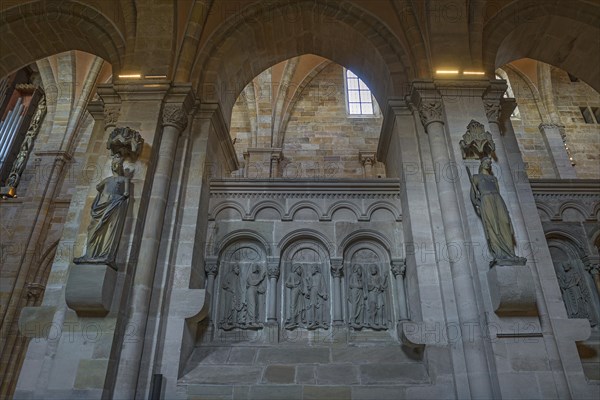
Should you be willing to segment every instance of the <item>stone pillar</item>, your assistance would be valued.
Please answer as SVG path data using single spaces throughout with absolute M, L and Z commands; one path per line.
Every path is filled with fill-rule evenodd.
M 376 157 L 375 153 L 371 152 L 359 152 L 359 159 L 363 167 L 363 174 L 365 178 L 373 178 L 373 169 L 375 165 L 376 161 Z
M 432 82 L 418 82 L 413 85 L 411 96 L 412 102 L 418 109 L 420 118 L 428 136 L 431 154 L 434 162 L 438 164 L 434 169 L 437 190 L 441 208 L 441 214 L 444 227 L 444 233 L 447 249 L 459 247 L 466 255 L 465 235 L 463 229 L 463 223 L 454 182 L 442 173 L 443 169 L 448 168 L 453 165 L 444 127 L 442 98 Z M 478 307 L 471 269 L 468 260 L 464 258 L 456 259 L 450 258 L 454 293 L 456 297 L 458 314 L 469 382 L 470 393 L 473 398 L 493 398 L 493 393 L 486 355 L 483 350 L 484 346 Z
M 342 306 L 341 285 L 341 279 L 343 272 L 343 258 L 331 258 L 331 272 L 333 276 L 333 325 L 343 325 L 343 310 Z
M 280 263 L 279 259 L 271 259 L 267 261 L 267 266 L 268 286 L 266 303 L 267 305 L 267 324 L 277 324 L 277 281 L 279 277 L 280 273 Z
M 135 398 L 141 359 L 145 338 L 145 334 L 151 294 L 165 213 L 178 138 L 187 125 L 187 108 L 188 92 L 172 98 L 171 103 L 168 95 L 162 113 L 162 133 L 156 159 L 156 163 L 144 226 L 140 244 L 130 302 L 131 307 L 128 324 L 136 327 L 135 331 L 123 345 L 114 397 Z M 142 393 L 146 388 L 138 388 Z
M 398 298 L 398 322 L 409 320 L 409 318 L 406 296 L 405 285 L 404 279 L 406 271 L 406 264 L 405 260 L 392 260 L 391 265 L 391 269 L 396 281 L 396 286 Z

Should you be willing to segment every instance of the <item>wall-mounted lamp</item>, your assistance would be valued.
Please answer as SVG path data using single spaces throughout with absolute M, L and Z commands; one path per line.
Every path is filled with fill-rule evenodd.
M 118 77 L 122 79 L 139 79 L 141 78 L 141 74 L 119 74 Z
M 167 75 L 145 75 L 145 78 L 148 79 L 166 79 L 167 77 Z

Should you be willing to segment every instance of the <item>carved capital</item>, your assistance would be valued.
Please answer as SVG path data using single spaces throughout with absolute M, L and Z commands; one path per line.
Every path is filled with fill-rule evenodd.
M 329 261 L 331 261 L 331 272 L 334 278 L 339 278 L 342 276 L 343 272 L 343 259 L 333 259 L 333 258 Z
M 45 285 L 38 283 L 32 283 L 30 282 L 25 284 L 26 294 L 27 298 L 30 299 L 36 300 L 41 296 L 45 289 Z
M 489 122 L 498 123 L 501 109 L 500 99 L 485 99 L 484 102 L 484 106 L 487 118 Z
M 401 260 L 397 261 L 392 261 L 391 266 L 391 270 L 394 275 L 394 276 L 398 277 L 399 275 L 404 278 L 406 271 L 406 264 L 405 260 Z
M 425 128 L 430 124 L 434 122 L 438 122 L 443 123 L 442 112 L 442 104 L 441 99 L 423 99 L 420 103 L 418 107 L 419 115 L 422 123 Z
M 172 126 L 176 127 L 179 131 L 183 131 L 187 125 L 188 117 L 187 119 L 187 114 L 184 109 L 180 104 L 166 104 L 163 109 L 162 122 L 163 126 Z
M 480 159 L 487 156 L 488 158 L 495 150 L 495 144 L 490 132 L 485 131 L 484 125 L 472 119 L 467 128 L 467 130 L 459 144 L 461 148 L 463 159 Z
M 267 275 L 271 280 L 271 278 L 278 279 L 280 274 L 280 268 L 278 260 L 277 262 L 268 262 L 267 265 Z
M 104 117 L 105 129 L 116 126 L 118 119 L 120 115 L 120 107 L 116 106 L 108 106 L 104 108 Z
M 538 127 L 540 131 L 544 131 L 548 129 L 556 129 L 560 131 L 565 129 L 565 126 L 560 124 L 552 123 L 540 123 Z
M 213 277 L 217 275 L 218 273 L 218 263 L 216 262 L 207 261 L 204 268 L 207 275 L 211 276 L 212 275 Z

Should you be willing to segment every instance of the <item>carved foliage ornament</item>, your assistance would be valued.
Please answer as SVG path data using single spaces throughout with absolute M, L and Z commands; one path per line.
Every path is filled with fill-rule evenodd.
M 105 128 L 112 126 L 115 126 L 118 120 L 120 113 L 119 114 L 119 109 L 120 108 L 112 106 L 114 107 L 106 107 L 104 110 L 104 116 Z
M 474 120 L 471 120 L 467 127 L 467 130 L 459 144 L 461 148 L 463 159 L 480 159 L 484 157 L 489 157 L 495 150 L 495 144 L 490 132 L 485 131 L 484 125 Z
M 497 123 L 498 121 L 501 110 L 501 105 L 499 100 L 487 100 L 489 101 L 484 101 L 484 105 L 486 114 L 488 121 Z
M 107 147 L 113 156 L 118 154 L 122 157 L 129 157 L 134 160 L 138 157 L 142 150 L 144 141 L 139 132 L 127 127 L 120 127 L 114 129 L 110 134 L 107 143 Z
M 419 113 L 422 124 L 426 127 L 433 122 L 442 122 L 442 105 L 441 101 L 437 100 L 425 100 L 420 103 L 419 108 Z

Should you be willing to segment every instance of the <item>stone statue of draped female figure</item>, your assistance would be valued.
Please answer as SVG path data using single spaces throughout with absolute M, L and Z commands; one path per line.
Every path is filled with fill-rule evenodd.
M 488 157 L 482 157 L 479 169 L 479 173 L 470 177 L 471 185 L 471 200 L 477 213 L 481 217 L 489 249 L 493 257 L 490 266 L 499 265 L 525 265 L 526 259 L 515 255 L 514 248 L 514 242 L 513 238 L 514 232 L 509 213 L 505 203 L 499 192 L 499 187 L 497 178 L 492 173 L 492 160 Z
M 125 176 L 123 166 L 123 157 L 119 154 L 115 154 L 112 159 L 111 168 L 113 175 L 102 180 L 96 187 L 98 192 L 91 206 L 91 221 L 89 225 L 85 253 L 82 257 L 74 259 L 75 264 L 89 263 L 94 264 L 106 264 L 116 269 L 115 260 L 117 250 L 128 208 L 129 192 L 130 185 L 129 178 Z

